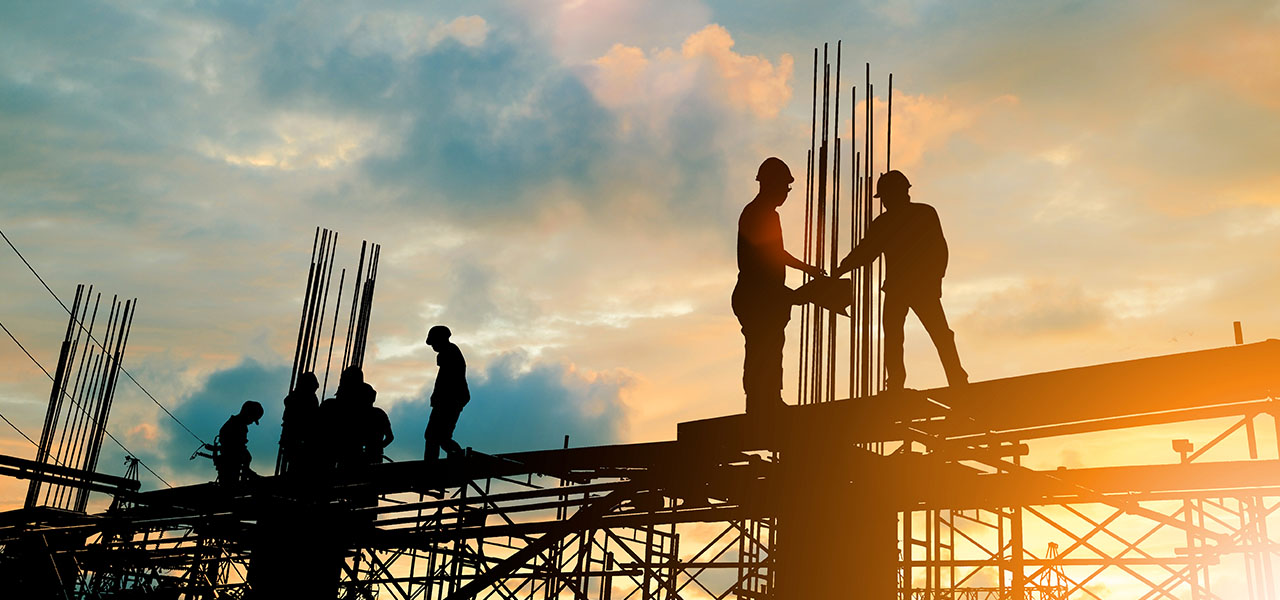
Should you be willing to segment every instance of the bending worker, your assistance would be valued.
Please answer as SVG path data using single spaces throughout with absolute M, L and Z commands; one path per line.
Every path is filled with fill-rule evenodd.
M 257 424 L 264 413 L 262 404 L 251 400 L 243 403 L 240 412 L 230 417 L 219 430 L 218 439 L 218 453 L 215 458 L 215 465 L 218 475 L 218 481 L 224 484 L 232 485 L 257 475 L 250 469 L 251 457 L 247 447 L 248 424 Z
M 461 446 L 451 438 L 463 407 L 469 402 L 470 397 L 465 375 L 466 364 L 460 349 L 450 341 L 451 333 L 446 326 L 436 325 L 429 330 L 426 342 L 437 354 L 437 364 L 439 368 L 430 402 L 432 408 L 424 435 L 425 439 L 424 460 L 436 460 L 442 447 L 450 458 L 461 453 Z
M 960 362 L 952 331 L 949 327 L 941 303 L 941 284 L 948 263 L 948 249 L 936 210 L 930 205 L 912 202 L 908 191 L 910 184 L 903 172 L 892 170 L 878 177 L 875 197 L 880 198 L 885 211 L 871 222 L 864 237 L 841 263 L 833 277 L 838 277 L 855 269 L 869 265 L 882 253 L 885 258 L 883 317 L 887 390 L 903 390 L 906 376 L 903 356 L 905 318 L 909 309 L 914 311 L 934 343 L 951 386 L 967 384 L 968 377 Z
M 740 323 L 745 340 L 745 353 L 743 383 L 748 413 L 758 413 L 783 405 L 781 398 L 783 349 L 785 342 L 785 327 L 789 321 L 792 304 L 803 303 L 795 292 L 785 285 L 786 267 L 795 268 L 816 277 L 822 274 L 821 269 L 807 264 L 791 255 L 784 248 L 781 224 L 777 210 L 786 200 L 793 178 L 786 164 L 775 156 L 762 162 L 758 170 L 759 193 L 744 208 L 739 219 L 737 242 L 738 279 L 732 295 L 732 307 Z

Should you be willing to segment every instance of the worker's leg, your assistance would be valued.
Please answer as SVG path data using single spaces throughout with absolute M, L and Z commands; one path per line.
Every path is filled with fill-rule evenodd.
M 906 375 L 904 361 L 904 329 L 906 316 L 909 309 L 908 303 L 894 294 L 887 293 L 884 295 L 883 312 L 884 350 L 884 361 L 887 378 L 887 389 L 891 391 L 904 389 Z
M 461 411 L 460 407 L 455 409 L 451 408 L 446 410 L 442 420 L 440 447 L 445 450 L 447 456 L 451 457 L 461 454 L 462 449 L 458 443 L 453 439 L 453 434 Z
M 968 383 L 968 375 L 962 366 L 954 340 L 954 332 L 949 328 L 945 314 L 939 298 L 924 298 L 912 300 L 912 308 L 930 336 L 936 348 L 950 386 L 964 385 Z
M 781 393 L 783 374 L 783 351 L 785 339 L 786 314 L 781 317 L 776 314 L 763 318 L 757 317 L 757 321 L 742 329 L 746 340 L 744 367 L 744 388 L 747 399 L 747 412 L 756 412 L 760 410 L 767 410 L 781 405 Z
M 442 409 L 434 406 L 431 411 L 426 429 L 424 435 L 425 439 L 424 460 L 434 460 L 439 458 L 439 451 L 442 443 L 441 434 Z

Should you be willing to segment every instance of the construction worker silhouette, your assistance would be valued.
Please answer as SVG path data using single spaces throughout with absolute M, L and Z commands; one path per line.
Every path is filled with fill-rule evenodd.
M 312 372 L 304 372 L 298 378 L 296 386 L 284 399 L 285 408 L 283 415 L 280 441 L 281 459 L 281 473 L 288 472 L 291 467 L 297 467 L 308 463 L 315 441 L 319 404 L 316 394 L 320 386 L 316 375 Z
M 741 326 L 745 342 L 743 385 L 748 413 L 758 413 L 783 405 L 781 398 L 783 349 L 785 342 L 785 328 L 790 318 L 791 306 L 804 301 L 785 285 L 785 269 L 791 267 L 819 277 L 822 269 L 807 264 L 791 255 L 784 248 L 781 224 L 777 210 L 786 200 L 793 178 L 786 164 L 774 156 L 763 161 L 758 170 L 759 193 L 743 209 L 738 224 L 737 248 L 738 278 L 732 297 L 732 306 Z
M 359 408 L 360 422 L 362 436 L 361 443 L 364 460 L 371 464 L 377 464 L 381 462 L 384 450 L 394 439 L 389 418 L 385 411 L 379 407 L 373 406 L 376 399 L 376 390 L 365 382 L 359 400 L 361 404 Z
M 460 349 L 450 341 L 451 332 L 446 326 L 436 325 L 429 330 L 426 342 L 437 354 L 438 371 L 430 401 L 432 409 L 424 435 L 425 439 L 424 459 L 433 460 L 439 458 L 439 450 L 443 448 L 449 457 L 460 455 L 462 448 L 452 437 L 457 421 L 463 408 L 471 400 L 465 374 L 466 364 Z
M 250 468 L 251 456 L 247 447 L 248 424 L 257 424 L 264 413 L 262 404 L 251 400 L 243 403 L 239 413 L 231 416 L 218 431 L 218 452 L 215 456 L 215 465 L 218 475 L 218 481 L 225 484 L 233 485 L 256 475 Z
M 875 196 L 881 199 L 885 211 L 871 222 L 864 237 L 841 263 L 833 277 L 867 266 L 883 253 L 885 260 L 883 319 L 887 390 L 903 390 L 906 376 L 903 354 L 905 320 L 908 310 L 913 310 L 935 344 L 950 386 L 967 384 L 968 376 L 961 364 L 955 344 L 953 331 L 949 328 L 941 303 L 941 284 L 948 262 L 948 250 L 937 212 L 932 206 L 911 201 L 909 193 L 910 184 L 903 172 L 892 170 L 878 177 Z
M 363 454 L 361 437 L 354 425 L 359 417 L 363 404 L 362 397 L 366 396 L 363 372 L 359 366 L 351 365 L 344 369 L 340 376 L 338 387 L 333 397 L 324 400 L 319 409 L 321 441 L 316 444 L 318 450 L 323 449 L 324 461 L 327 465 L 342 468 L 352 467 L 363 463 Z

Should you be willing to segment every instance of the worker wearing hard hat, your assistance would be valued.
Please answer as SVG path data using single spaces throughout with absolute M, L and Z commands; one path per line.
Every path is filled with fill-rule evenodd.
M 884 212 L 870 223 L 865 235 L 832 275 L 836 277 L 872 263 L 881 254 L 885 257 L 883 320 L 887 390 L 902 390 L 906 376 L 903 358 L 904 326 L 908 310 L 914 311 L 935 344 L 950 386 L 962 385 L 968 382 L 968 377 L 960 362 L 952 331 L 949 327 L 941 303 L 941 284 L 948 262 L 948 250 L 937 212 L 932 206 L 911 201 L 908 191 L 911 185 L 903 172 L 892 170 L 878 177 L 875 197 L 880 198 Z
M 777 210 L 785 201 L 794 179 L 785 163 L 776 157 L 770 157 L 762 162 L 758 170 L 759 193 L 743 209 L 738 224 L 737 248 L 738 278 L 732 297 L 732 306 L 741 326 L 745 341 L 745 353 L 743 382 L 748 413 L 758 413 L 783 405 L 781 398 L 782 378 L 782 353 L 785 342 L 785 328 L 790 318 L 791 305 L 799 302 L 797 296 L 785 284 L 785 271 L 788 266 L 816 276 L 823 274 L 821 269 L 807 264 L 788 253 L 784 248 L 781 224 Z
M 437 353 L 438 371 L 430 401 L 432 408 L 424 435 L 425 439 L 424 460 L 434 460 L 439 458 L 439 451 L 443 448 L 449 457 L 460 455 L 462 449 L 452 436 L 462 409 L 471 400 L 465 374 L 466 367 L 465 360 L 458 346 L 450 341 L 451 331 L 445 325 L 435 325 L 429 331 L 425 342 Z
M 257 424 L 265 411 L 260 403 L 251 400 L 243 403 L 239 413 L 231 416 L 220 429 L 217 440 L 217 452 L 214 456 L 215 467 L 218 474 L 218 481 L 224 484 L 232 485 L 256 475 L 250 467 L 252 457 L 247 447 L 248 424 Z

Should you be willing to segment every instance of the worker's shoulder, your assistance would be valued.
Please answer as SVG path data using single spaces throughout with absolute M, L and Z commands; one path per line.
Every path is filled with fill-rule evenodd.
M 461 349 L 455 344 L 450 341 L 440 353 L 439 356 L 442 361 L 453 363 L 465 361 Z
M 745 205 L 740 215 L 740 222 L 759 219 L 777 215 L 774 207 L 758 200 L 754 200 Z
M 933 206 L 929 204 L 912 201 L 907 204 L 915 213 L 926 215 L 924 214 L 937 216 L 937 211 Z

